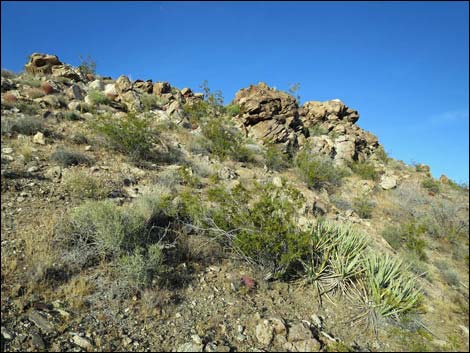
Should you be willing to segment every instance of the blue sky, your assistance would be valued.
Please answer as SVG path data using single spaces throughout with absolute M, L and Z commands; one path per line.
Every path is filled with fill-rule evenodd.
M 339 99 L 360 112 L 359 126 L 376 134 L 391 156 L 409 163 L 413 161 L 429 164 L 433 175 L 439 177 L 442 172 L 458 182 L 468 182 L 469 162 L 469 6 L 467 2 L 157 2 L 1 2 L 1 67 L 20 72 L 31 52 L 55 53 L 64 62 L 78 66 L 81 56 L 89 55 L 97 62 L 97 73 L 115 78 L 122 74 L 141 79 L 164 80 L 179 88 L 188 87 L 195 89 L 206 79 L 213 90 L 221 90 L 228 104 L 238 89 L 260 81 L 284 90 L 294 83 L 299 82 L 301 101 Z

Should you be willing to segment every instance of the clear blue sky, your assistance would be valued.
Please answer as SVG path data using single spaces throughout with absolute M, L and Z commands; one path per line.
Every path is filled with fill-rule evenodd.
M 391 156 L 409 163 L 413 161 L 429 164 L 434 177 L 444 173 L 458 182 L 468 182 L 469 163 L 469 6 L 467 2 L 200 2 L 3 2 L 1 6 L 1 66 L 17 72 L 22 70 L 29 54 L 35 52 L 57 54 L 62 61 L 77 66 L 80 62 L 79 55 L 89 55 L 96 61 L 98 74 L 106 76 L 130 75 L 132 79 L 164 80 L 179 88 L 187 86 L 196 89 L 206 79 L 213 90 L 221 89 L 227 103 L 239 89 L 260 81 L 285 90 L 293 83 L 299 82 L 301 101 L 339 99 L 360 112 L 359 126 L 377 135 Z

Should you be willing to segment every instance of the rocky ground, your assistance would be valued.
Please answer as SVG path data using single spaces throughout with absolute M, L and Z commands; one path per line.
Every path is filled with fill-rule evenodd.
M 357 125 L 359 113 L 338 100 L 323 102 L 310 101 L 299 107 L 295 98 L 261 83 L 239 91 L 226 112 L 235 130 L 244 136 L 237 153 L 248 153 L 247 160 L 206 150 L 202 122 L 194 118 L 201 111 L 194 108 L 209 101 L 205 109 L 217 116 L 220 106 L 208 89 L 203 93 L 194 93 L 188 88 L 178 89 L 165 82 L 131 81 L 123 75 L 116 80 L 65 65 L 55 56 L 33 54 L 21 76 L 2 71 L 2 130 L 2 198 L 1 351 L 443 351 L 468 351 L 468 189 L 443 177 L 435 181 L 425 165 L 410 166 L 387 157 L 377 138 Z M 334 293 L 320 298 L 314 287 L 301 280 L 273 279 L 268 270 L 201 234 L 194 234 L 184 241 L 186 248 L 168 249 L 167 271 L 150 284 L 135 290 L 122 285 L 115 263 L 106 259 L 78 271 L 64 271 L 55 236 L 58 224 L 71 210 L 87 201 L 107 199 L 120 206 L 132 205 L 155 186 L 166 188 L 177 194 L 189 189 L 193 195 L 203 195 L 214 183 L 230 188 L 269 182 L 282 190 L 286 182 L 300 192 L 305 201 L 295 218 L 300 226 L 323 217 L 331 221 L 347 224 L 368 237 L 369 246 L 379 252 L 392 254 L 410 265 L 425 299 L 419 311 L 399 322 L 381 319 L 371 328 L 355 320 L 357 298 Z M 122 119 L 130 112 L 150 119 L 158 131 L 158 139 L 150 149 L 157 157 L 144 162 L 112 146 L 95 129 L 96 118 L 108 114 L 114 119 Z M 350 171 L 336 186 L 313 187 L 301 177 L 296 166 L 269 156 L 269 146 L 277 146 L 279 155 L 290 155 L 304 151 L 326 157 L 336 166 Z M 404 228 L 403 232 L 395 236 L 392 230 Z

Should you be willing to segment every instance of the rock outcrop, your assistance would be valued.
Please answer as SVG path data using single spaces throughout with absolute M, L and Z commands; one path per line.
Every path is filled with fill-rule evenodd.
M 239 105 L 241 109 L 241 113 L 237 118 L 240 120 L 241 124 L 247 135 L 265 143 L 276 143 L 283 144 L 286 148 L 292 146 L 298 146 L 298 135 L 302 133 L 302 123 L 299 118 L 298 105 L 295 98 L 288 94 L 274 89 L 261 82 L 257 85 L 253 85 L 237 92 L 233 103 Z

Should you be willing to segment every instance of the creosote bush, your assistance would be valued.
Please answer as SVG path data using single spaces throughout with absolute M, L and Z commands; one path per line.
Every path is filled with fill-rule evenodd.
M 43 123 L 38 118 L 31 116 L 24 116 L 26 117 L 10 118 L 2 119 L 1 124 L 1 131 L 2 135 L 5 134 L 14 134 L 33 135 L 39 132 L 43 132 L 45 131 Z
M 100 115 L 92 124 L 92 128 L 97 132 L 105 137 L 112 148 L 125 154 L 131 157 L 132 160 L 147 160 L 152 158 L 152 145 L 158 141 L 159 132 L 156 129 L 151 127 L 151 120 L 146 116 L 137 117 L 134 113 L 130 113 L 122 118 L 114 118 L 109 115 Z
M 335 166 L 332 160 L 328 158 L 321 157 L 309 152 L 307 148 L 298 153 L 295 159 L 295 163 L 301 176 L 310 188 L 315 189 L 319 189 L 324 187 L 328 188 L 332 188 L 341 184 L 341 179 L 349 174 L 342 168 Z
M 379 174 L 372 163 L 368 162 L 355 161 L 348 164 L 348 165 L 352 170 L 355 174 L 359 175 L 362 179 L 367 179 L 377 181 L 379 178 Z
M 432 178 L 426 178 L 428 179 L 424 179 L 421 183 L 421 186 L 431 192 L 435 193 L 439 193 L 440 191 L 440 185 L 439 181 L 435 180 Z
M 92 165 L 93 163 L 92 159 L 91 159 L 82 153 L 74 151 L 68 150 L 62 147 L 58 147 L 56 151 L 51 154 L 50 159 L 55 162 L 64 167 L 67 167 L 79 165 Z

